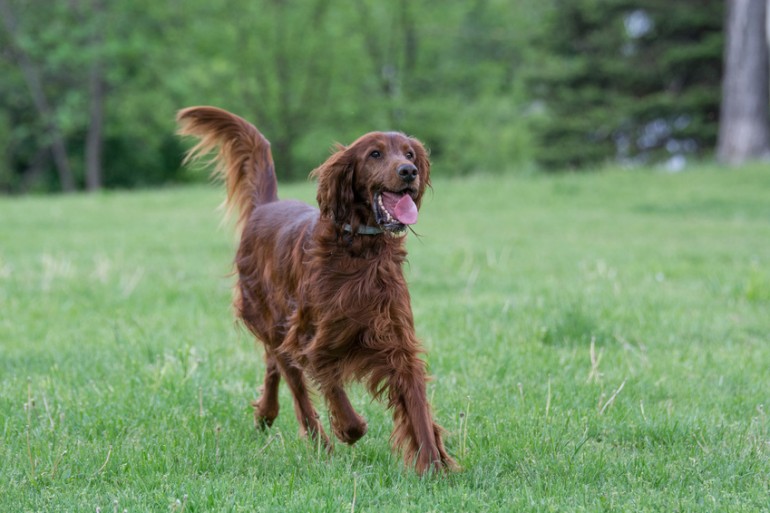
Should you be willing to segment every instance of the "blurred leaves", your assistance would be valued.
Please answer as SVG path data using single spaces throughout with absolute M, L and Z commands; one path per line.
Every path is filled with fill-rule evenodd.
M 104 185 L 125 187 L 179 180 L 185 176 L 178 168 L 183 146 L 174 136 L 174 111 L 191 104 L 214 104 L 233 111 L 253 121 L 272 142 L 278 169 L 282 178 L 301 179 L 324 159 L 334 141 L 346 143 L 369 130 L 404 130 L 422 139 L 432 148 L 436 172 L 450 174 L 483 171 L 502 171 L 530 161 L 528 134 L 519 120 L 524 103 L 516 72 L 524 62 L 531 25 L 546 4 L 529 0 L 512 5 L 500 0 L 443 3 L 440 9 L 427 0 L 387 2 L 368 0 L 350 4 L 333 0 L 293 1 L 265 0 L 228 2 L 116 0 L 106 4 L 102 18 L 94 17 L 88 0 L 6 0 L 20 21 L 19 40 L 40 68 L 57 126 L 63 132 L 78 184 L 83 186 L 83 144 L 89 126 L 87 74 L 95 59 L 102 59 L 107 91 L 104 140 Z M 35 114 L 6 32 L 0 32 L 0 112 L 0 187 L 6 191 L 55 190 L 58 186 L 42 121 Z M 96 29 L 103 31 L 103 44 L 93 45 Z
M 352 4 L 335 0 L 234 0 L 229 2 L 114 0 L 95 10 L 96 0 L 5 0 L 20 21 L 15 43 L 23 47 L 40 71 L 56 125 L 63 135 L 78 187 L 84 186 L 85 144 L 89 126 L 89 73 L 99 61 L 105 90 L 103 145 L 103 184 L 108 187 L 135 187 L 204 177 L 179 168 L 185 145 L 175 137 L 174 112 L 188 105 L 209 104 L 228 109 L 254 122 L 271 141 L 280 178 L 302 179 L 325 158 L 333 142 L 347 143 L 368 130 L 401 130 L 421 138 L 431 149 L 435 172 L 442 175 L 532 169 L 533 163 L 560 168 L 594 163 L 610 158 L 637 158 L 635 144 L 650 121 L 688 119 L 676 137 L 697 142 L 698 153 L 709 148 L 716 130 L 713 112 L 718 92 L 721 7 L 692 0 L 673 6 L 661 0 L 508 1 L 504 0 L 446 1 L 439 8 L 430 0 L 362 0 Z M 8 32 L 0 29 L 0 191 L 58 190 L 46 123 L 37 115 Z M 654 22 L 646 27 L 644 15 L 635 14 L 637 37 L 629 37 L 628 16 L 641 11 Z M 656 151 L 667 143 L 655 140 Z
M 580 168 L 617 160 L 628 165 L 649 164 L 675 158 L 698 158 L 712 152 L 716 139 L 721 84 L 723 3 L 689 0 L 673 3 L 661 0 L 593 0 L 557 1 L 537 39 L 544 65 L 533 69 L 528 79 L 529 91 L 543 102 L 542 115 L 532 124 L 537 145 L 535 158 L 543 166 L 550 169 Z

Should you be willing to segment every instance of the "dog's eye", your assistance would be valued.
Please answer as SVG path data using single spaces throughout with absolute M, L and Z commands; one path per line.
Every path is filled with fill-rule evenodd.
M 371 158 L 378 159 L 382 156 L 381 155 L 380 151 L 376 150 L 373 150 L 369 155 Z
M 405 156 L 406 156 L 407 159 L 412 160 L 414 159 L 414 153 L 410 151 L 408 151 Z

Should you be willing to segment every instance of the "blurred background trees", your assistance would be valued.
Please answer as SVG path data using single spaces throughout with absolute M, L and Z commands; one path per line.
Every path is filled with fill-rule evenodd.
M 719 127 L 726 12 L 722 1 L 693 0 L 499 0 L 449 1 L 412 0 L 340 2 L 335 0 L 233 0 L 228 2 L 124 0 L 0 0 L 0 192 L 44 191 L 141 186 L 196 179 L 178 165 L 185 146 L 174 136 L 174 111 L 188 105 L 212 103 L 251 119 L 271 139 L 281 179 L 301 179 L 326 156 L 333 141 L 347 142 L 369 130 L 402 130 L 422 138 L 430 147 L 438 174 L 536 170 L 592 169 L 612 161 L 630 165 L 661 163 L 672 169 L 713 154 Z M 767 85 L 760 85 L 767 106 Z M 755 29 L 765 41 L 764 26 Z
M 577 0 L 559 2 L 560 6 L 552 11 L 538 45 L 545 53 L 542 66 L 530 80 L 533 95 L 543 99 L 547 115 L 535 125 L 538 161 L 550 169 L 580 168 L 601 163 L 609 158 L 628 164 L 645 164 L 662 161 L 673 170 L 681 167 L 688 158 L 701 157 L 713 151 L 716 140 L 720 95 L 723 38 L 722 31 L 722 2 L 697 0 L 645 0 Z

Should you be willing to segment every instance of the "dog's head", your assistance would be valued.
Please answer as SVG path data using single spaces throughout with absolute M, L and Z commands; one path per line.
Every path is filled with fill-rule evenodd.
M 348 146 L 338 146 L 334 154 L 310 174 L 318 180 L 317 199 L 322 215 L 341 226 L 347 224 L 353 227 L 369 225 L 378 227 L 389 232 L 401 232 L 409 225 L 416 223 L 418 210 L 426 187 L 430 185 L 430 164 L 427 152 L 419 141 L 398 132 L 372 132 L 361 137 Z

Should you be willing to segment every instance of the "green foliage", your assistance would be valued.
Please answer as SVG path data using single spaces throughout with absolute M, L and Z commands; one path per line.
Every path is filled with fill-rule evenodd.
M 339 443 L 331 456 L 299 438 L 288 389 L 281 385 L 281 415 L 268 433 L 255 432 L 249 401 L 255 399 L 264 363 L 249 333 L 233 326 L 231 306 L 233 235 L 219 224 L 222 189 L 202 186 L 141 192 L 0 199 L 0 511 L 297 511 L 762 511 L 767 508 L 770 462 L 767 377 L 770 372 L 770 276 L 769 173 L 759 166 L 737 170 L 698 168 L 674 175 L 650 171 L 437 179 L 420 215 L 419 239 L 410 234 L 408 275 L 418 334 L 425 344 L 432 381 L 429 391 L 437 418 L 448 429 L 447 446 L 465 468 L 460 474 L 423 480 L 404 470 L 387 445 L 392 425 L 384 406 L 352 386 L 352 403 L 369 420 L 369 433 L 352 448 Z M 307 183 L 281 187 L 281 196 L 312 200 L 315 189 Z
M 530 90 L 543 101 L 544 111 L 535 123 L 536 159 L 544 167 L 552 169 L 577 168 L 612 160 L 638 164 L 666 160 L 673 156 L 698 157 L 710 152 L 715 144 L 721 77 L 723 3 L 692 0 L 673 3 L 661 0 L 580 0 L 573 2 L 557 2 L 539 40 L 544 58 L 529 78 Z
M 108 98 L 106 104 L 104 181 L 107 186 L 125 186 L 163 183 L 177 178 L 182 145 L 170 148 L 168 140 L 173 131 L 174 100 L 159 78 L 172 70 L 166 67 L 163 33 L 157 29 L 171 22 L 172 6 L 159 9 L 151 2 L 109 2 L 104 12 L 92 10 L 95 0 L 76 2 L 34 0 L 30 2 L 9 2 L 20 23 L 15 37 L 6 31 L 0 31 L 9 47 L 12 40 L 27 54 L 41 74 L 45 94 L 53 109 L 53 121 L 64 135 L 70 160 L 79 184 L 84 182 L 84 145 L 90 119 L 88 77 L 95 60 L 103 62 Z M 0 81 L 0 108 L 8 113 L 12 129 L 0 142 L 7 155 L 7 161 L 0 160 L 1 187 L 6 190 L 21 191 L 33 189 L 54 190 L 58 188 L 54 175 L 45 120 L 37 112 L 19 68 L 19 49 L 11 49 L 0 57 L 0 64 L 7 72 Z M 169 167 L 169 153 L 174 153 L 174 164 Z
M 187 105 L 212 104 L 231 110 L 255 123 L 272 142 L 280 179 L 302 179 L 325 158 L 334 141 L 345 143 L 370 130 L 402 130 L 420 138 L 430 147 L 436 168 L 449 175 L 531 169 L 535 163 L 548 169 L 576 168 L 614 160 L 633 164 L 708 155 L 714 143 L 721 76 L 722 2 L 643 0 L 521 0 L 447 1 L 439 9 L 429 0 L 382 2 L 236 0 L 223 4 L 192 0 L 184 3 L 137 1 L 6 0 L 20 20 L 17 35 L 0 29 L 0 120 L 0 191 L 55 190 L 59 187 L 50 152 L 51 136 L 29 93 L 19 58 L 20 50 L 26 52 L 41 74 L 54 122 L 62 131 L 77 183 L 84 184 L 85 143 L 91 121 L 89 75 L 100 62 L 106 91 L 105 106 L 103 181 L 107 187 L 131 187 L 179 181 L 192 177 L 178 168 L 185 145 L 173 139 L 175 111 Z
M 446 1 L 440 10 L 426 0 L 385 3 L 373 0 L 352 3 L 325 0 L 277 2 L 236 0 L 225 4 L 195 1 L 183 3 L 118 0 L 104 3 L 100 11 L 89 8 L 99 1 L 33 0 L 41 8 L 31 9 L 28 2 L 7 0 L 20 20 L 17 38 L 40 71 L 56 122 L 64 135 L 77 182 L 83 185 L 84 147 L 90 121 L 88 78 L 95 62 L 101 62 L 106 86 L 103 183 L 114 188 L 178 181 L 182 145 L 170 142 L 176 110 L 187 105 L 212 104 L 231 110 L 254 122 L 271 139 L 280 178 L 302 179 L 325 158 L 334 142 L 346 143 L 370 130 L 403 130 L 422 139 L 432 149 L 433 162 L 448 175 L 526 167 L 532 157 L 523 106 L 526 102 L 518 72 L 530 53 L 528 40 L 542 3 L 528 0 L 512 5 L 504 0 Z M 17 51 L 0 53 L 0 109 L 7 114 L 7 124 L 0 120 L 0 144 L 6 156 L 0 160 L 0 185 L 4 190 L 57 189 L 45 123 L 36 112 L 20 69 Z M 0 29 L 0 38 L 10 43 L 12 36 Z

